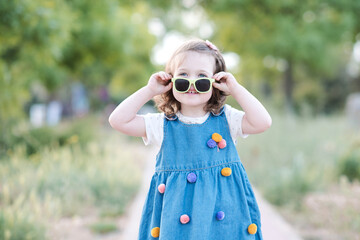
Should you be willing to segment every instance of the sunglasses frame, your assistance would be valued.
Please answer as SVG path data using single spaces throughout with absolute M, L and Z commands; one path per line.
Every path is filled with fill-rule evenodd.
M 175 77 L 170 80 L 172 81 L 174 85 L 173 86 L 176 91 L 180 93 L 184 93 L 188 92 L 191 87 L 191 85 L 193 85 L 195 89 L 198 93 L 207 93 L 211 91 L 212 87 L 212 83 L 215 82 L 215 79 L 204 77 L 199 78 L 195 79 L 190 79 L 182 77 Z M 195 82 L 199 80 L 203 80 L 204 79 L 208 80 L 210 81 L 210 85 L 209 90 L 204 92 L 205 91 L 199 91 L 196 86 Z M 189 85 L 188 89 L 185 91 L 180 91 L 176 88 L 175 83 L 176 80 L 180 79 L 181 79 L 189 81 L 190 84 Z

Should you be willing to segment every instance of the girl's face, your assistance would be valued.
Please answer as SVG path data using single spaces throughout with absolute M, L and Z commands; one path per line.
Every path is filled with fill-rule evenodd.
M 174 72 L 174 77 L 182 77 L 190 79 L 195 79 L 203 77 L 212 78 L 213 74 L 215 70 L 215 60 L 212 56 L 192 51 L 183 53 L 181 61 L 177 65 Z M 175 99 L 181 103 L 182 109 L 184 106 L 197 107 L 204 107 L 211 97 L 212 95 L 212 90 L 206 93 L 198 93 L 192 84 L 189 90 L 185 93 L 181 93 L 177 92 L 174 88 L 172 89 Z

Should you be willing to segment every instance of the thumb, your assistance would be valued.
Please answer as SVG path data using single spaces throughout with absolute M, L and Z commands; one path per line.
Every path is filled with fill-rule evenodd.
M 215 82 L 213 84 L 214 87 L 220 90 L 223 90 L 223 88 L 222 84 Z
M 172 87 L 172 84 L 174 83 L 170 82 L 169 84 L 165 86 L 164 92 L 165 92 L 169 91 Z

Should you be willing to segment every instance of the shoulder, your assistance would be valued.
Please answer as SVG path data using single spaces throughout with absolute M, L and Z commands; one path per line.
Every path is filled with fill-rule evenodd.
M 160 146 L 163 138 L 164 115 L 163 113 L 149 113 L 144 115 L 139 115 L 144 118 L 146 131 L 146 137 L 143 137 L 143 142 L 144 140 L 145 145 L 153 144 L 157 146 Z
M 245 112 L 232 107 L 230 105 L 226 104 L 225 104 L 224 108 L 225 107 L 224 111 L 226 115 L 226 116 L 229 120 L 229 118 L 235 118 L 233 117 L 237 118 L 240 117 L 242 118 L 244 116 Z
M 242 130 L 242 123 L 245 112 L 232 107 L 230 105 L 226 105 L 225 110 L 226 117 L 230 128 L 230 132 L 234 140 L 234 141 L 239 137 L 245 138 L 249 135 L 244 134 Z
M 162 128 L 164 121 L 165 116 L 164 113 L 148 113 L 144 115 L 139 115 L 142 116 L 144 118 L 146 129 Z
M 145 121 L 149 120 L 147 121 L 154 121 L 163 120 L 164 118 L 164 113 L 146 113 L 148 114 L 141 115 L 139 115 L 145 119 Z

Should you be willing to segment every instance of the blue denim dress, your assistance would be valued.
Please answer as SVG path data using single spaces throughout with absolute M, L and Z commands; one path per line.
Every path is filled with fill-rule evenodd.
M 211 113 L 206 121 L 201 124 L 186 124 L 178 120 L 176 116 L 172 118 L 168 117 L 164 118 L 164 137 L 162 145 L 156 159 L 156 166 L 142 214 L 139 235 L 139 240 L 151 240 L 155 239 L 168 240 L 258 240 L 262 239 L 260 217 L 258 206 L 246 173 L 231 137 L 224 109 L 217 115 Z M 225 148 L 220 148 L 217 142 L 215 147 L 208 143 L 214 133 L 220 134 L 227 144 Z

